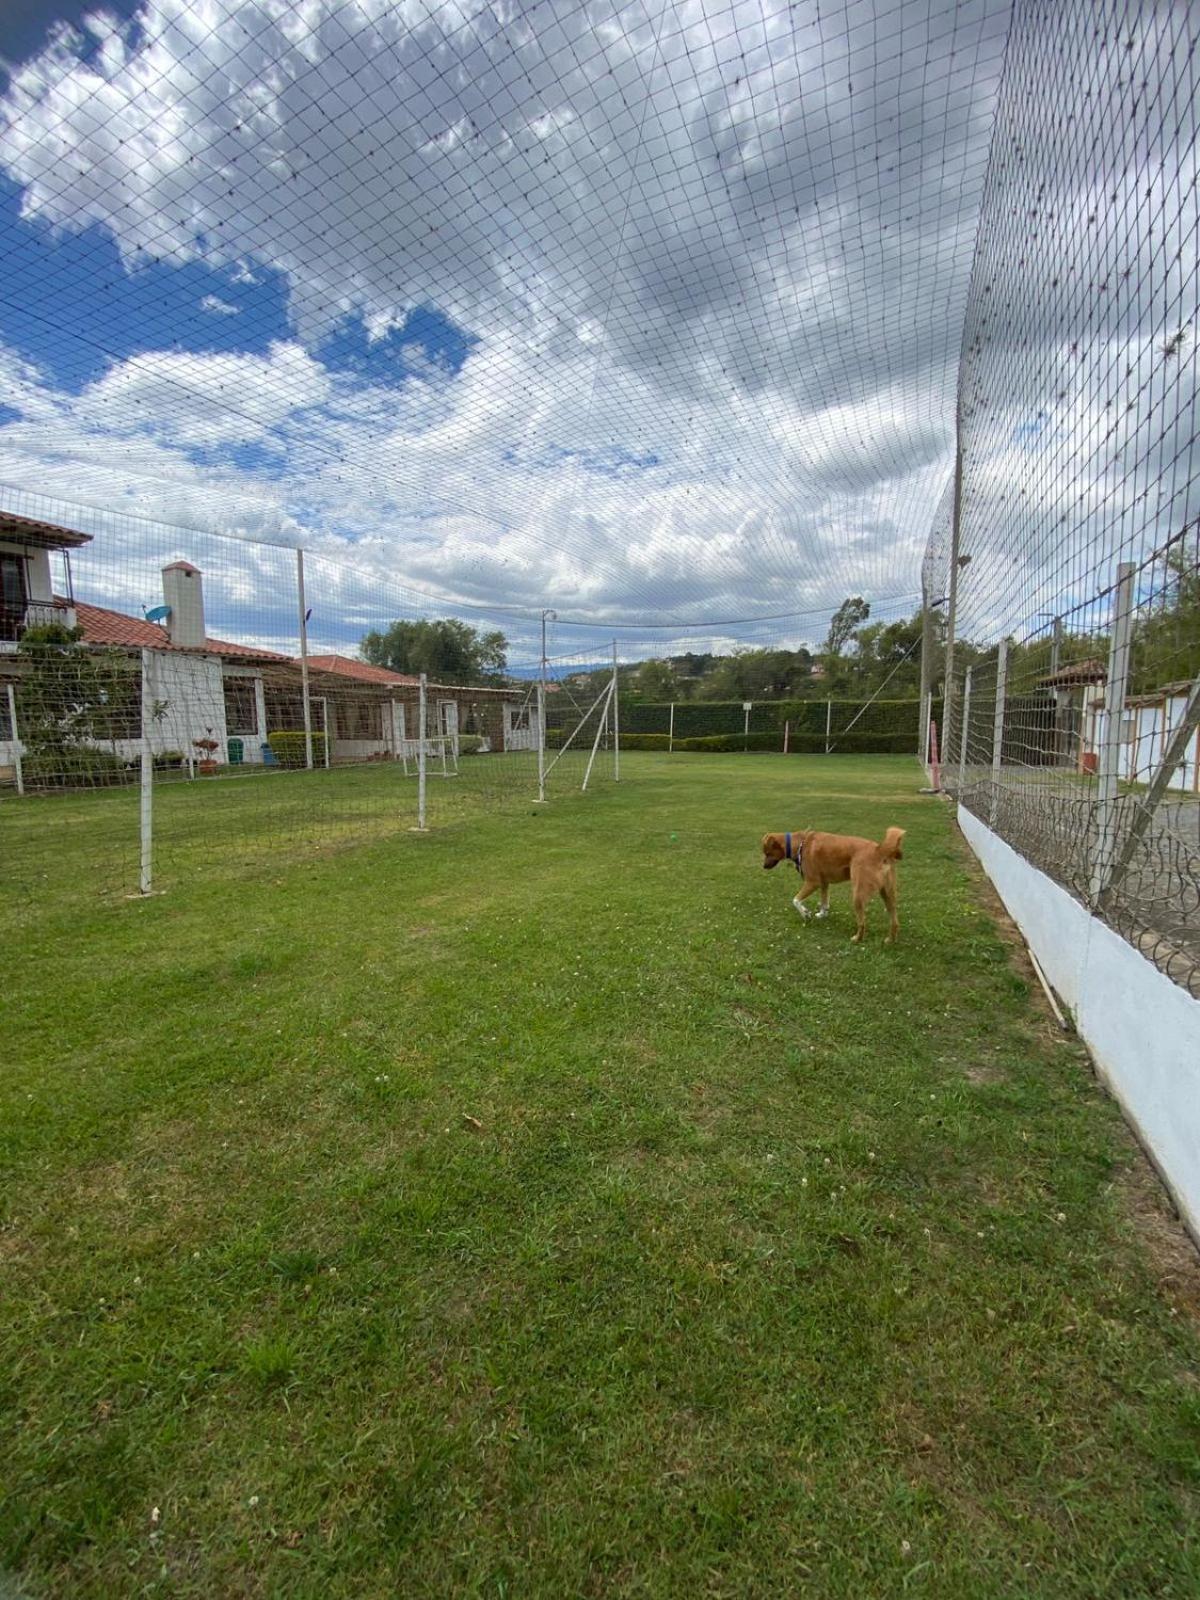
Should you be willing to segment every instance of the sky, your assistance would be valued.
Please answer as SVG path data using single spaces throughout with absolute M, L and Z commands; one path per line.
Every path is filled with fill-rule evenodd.
M 555 608 L 558 645 L 590 653 L 610 629 L 633 641 L 816 643 L 843 596 L 864 593 L 882 617 L 914 610 L 925 546 L 954 463 L 956 384 L 1010 17 L 1008 0 L 894 0 L 481 4 L 474 0 L 153 0 L 104 12 L 23 0 L 6 22 L 8 69 L 0 110 L 0 505 L 70 521 L 97 536 L 83 566 L 109 603 L 150 604 L 161 559 L 186 554 L 211 573 L 209 594 L 247 637 L 281 639 L 289 626 L 289 558 L 232 551 L 218 533 L 305 547 L 326 576 L 313 591 L 333 647 L 406 608 L 499 624 L 528 646 L 541 608 Z M 1039 436 L 1038 386 L 1010 370 L 1002 434 L 975 454 L 980 506 L 1026 473 Z M 1033 337 L 1040 349 L 1066 338 L 1057 325 Z M 1165 312 L 1145 313 L 1149 345 Z

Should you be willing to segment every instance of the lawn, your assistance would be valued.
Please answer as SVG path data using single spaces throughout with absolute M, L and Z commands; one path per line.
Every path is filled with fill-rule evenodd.
M 121 833 L 128 795 L 45 803 L 57 837 L 32 876 L 6 872 L 0 1207 L 0 1572 L 35 1596 L 555 1597 L 1194 1596 L 1200 1586 L 1197 1271 L 1080 1048 L 1057 1035 L 983 895 L 943 803 L 918 796 L 915 764 L 897 757 L 626 756 L 621 783 L 541 809 L 511 805 L 425 835 L 264 837 L 261 783 L 226 786 L 219 848 L 208 832 L 164 863 L 168 893 L 140 902 L 94 892 L 87 807 Z M 877 905 L 866 948 L 855 947 L 845 890 L 827 922 L 802 925 L 790 908 L 795 876 L 759 868 L 758 835 L 813 824 L 879 836 L 891 822 L 907 828 L 899 946 L 885 950 Z M 29 808 L 0 813 L 11 843 L 31 828 Z

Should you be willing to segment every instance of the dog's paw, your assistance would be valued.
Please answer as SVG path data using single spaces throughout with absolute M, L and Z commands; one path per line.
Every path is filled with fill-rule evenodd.
M 797 912 L 803 920 L 808 920 L 810 916 L 810 912 L 807 906 L 798 898 L 794 898 L 792 903 Z
M 820 920 L 826 918 L 829 913 L 829 906 L 823 906 L 815 912 L 815 919 Z

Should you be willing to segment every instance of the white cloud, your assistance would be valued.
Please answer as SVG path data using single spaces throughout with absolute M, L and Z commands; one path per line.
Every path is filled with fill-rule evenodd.
M 240 308 L 223 300 L 218 296 L 209 293 L 201 299 L 200 304 L 203 310 L 210 313 L 223 316 L 235 316 L 239 314 Z
M 244 285 L 282 274 L 295 332 L 260 356 L 152 350 L 117 363 L 77 398 L 34 383 L 19 404 L 27 419 L 0 431 L 8 480 L 69 482 L 93 504 L 154 503 L 212 527 L 243 524 L 230 508 L 274 502 L 319 548 L 370 550 L 380 569 L 483 603 L 553 604 L 602 616 L 727 616 L 837 602 L 850 586 L 885 595 L 915 592 L 919 554 L 948 467 L 958 336 L 1008 0 L 903 4 L 878 55 L 866 10 L 845 8 L 841 31 L 813 4 L 737 5 L 717 21 L 699 0 L 561 9 L 536 18 L 467 0 L 453 7 L 313 0 L 301 10 L 257 0 L 148 0 L 134 29 L 107 24 L 102 50 L 85 60 L 64 32 L 16 74 L 0 118 L 0 164 L 22 188 L 25 216 L 62 228 L 107 228 L 131 271 L 147 260 L 205 263 Z M 417 305 L 437 305 L 477 339 L 456 379 L 429 357 L 400 389 L 327 371 L 321 351 L 342 318 L 358 317 L 377 352 Z M 273 465 L 232 454 L 246 444 L 270 451 Z M 255 313 L 248 299 L 236 329 L 250 341 Z M 201 310 L 225 315 L 235 307 L 210 294 Z

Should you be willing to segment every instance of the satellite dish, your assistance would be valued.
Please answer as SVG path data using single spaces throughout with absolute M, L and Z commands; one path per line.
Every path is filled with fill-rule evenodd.
M 145 611 L 145 620 L 152 622 L 164 622 L 171 616 L 171 607 L 166 605 L 160 605 Z

